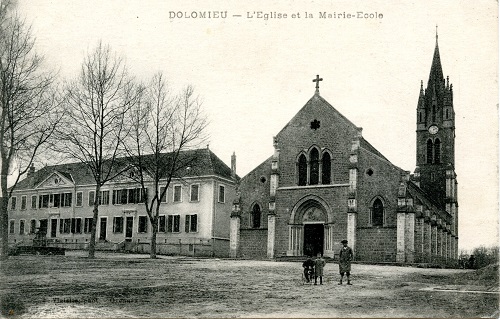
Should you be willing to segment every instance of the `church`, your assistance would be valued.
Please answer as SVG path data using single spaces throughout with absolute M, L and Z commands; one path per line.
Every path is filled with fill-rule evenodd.
M 410 264 L 415 263 L 427 263 L 437 265 L 452 265 L 457 259 L 458 219 L 457 182 L 454 163 L 455 115 L 453 104 L 453 87 L 443 75 L 437 37 L 429 77 L 425 88 L 422 80 L 416 108 L 416 167 L 413 173 L 402 169 L 393 164 L 363 137 L 362 130 L 339 112 L 319 94 L 319 84 L 322 79 L 315 76 L 316 92 L 273 139 L 274 153 L 239 181 L 236 199 L 233 203 L 230 225 L 230 256 L 237 258 L 276 258 L 288 256 L 322 255 L 337 259 L 342 239 L 347 239 L 357 261 Z

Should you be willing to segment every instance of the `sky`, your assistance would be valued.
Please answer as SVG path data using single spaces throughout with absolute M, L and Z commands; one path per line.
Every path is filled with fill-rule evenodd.
M 498 243 L 498 7 L 497 1 L 379 1 L 350 0 L 346 1 L 224 1 L 52 0 L 18 0 L 18 11 L 30 23 L 37 40 L 37 49 L 45 58 L 45 65 L 58 71 L 62 80 L 69 80 L 76 76 L 84 57 L 101 40 L 124 58 L 131 73 L 146 82 L 155 72 L 162 71 L 175 91 L 191 83 L 203 101 L 203 106 L 209 120 L 210 149 L 229 165 L 232 152 L 237 155 L 237 175 L 244 176 L 273 153 L 272 139 L 314 94 L 315 87 L 312 81 L 318 73 L 323 80 L 320 85 L 321 96 L 355 124 L 363 128 L 363 136 L 395 165 L 413 172 L 416 164 L 416 109 L 421 79 L 427 84 L 436 38 L 436 24 L 443 72 L 453 85 L 456 120 L 456 167 L 459 202 L 459 248 L 468 250 L 481 245 L 491 246 Z

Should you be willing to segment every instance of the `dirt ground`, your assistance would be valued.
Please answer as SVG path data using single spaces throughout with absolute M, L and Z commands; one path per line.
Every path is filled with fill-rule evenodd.
M 98 254 L 96 260 L 88 260 L 83 252 L 68 252 L 66 256 L 16 256 L 1 265 L 0 299 L 3 317 L 39 318 L 46 317 L 114 317 L 214 317 L 218 318 L 239 317 L 499 317 L 498 267 L 479 271 L 367 265 L 353 264 L 352 286 L 338 285 L 338 264 L 326 264 L 324 285 L 303 284 L 301 277 L 301 263 L 295 262 L 207 259 L 196 259 L 185 257 L 165 257 L 155 260 L 148 259 L 146 255 Z

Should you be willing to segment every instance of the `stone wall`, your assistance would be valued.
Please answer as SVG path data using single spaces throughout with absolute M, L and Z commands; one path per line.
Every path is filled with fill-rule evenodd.
M 240 251 L 238 257 L 247 258 L 265 258 L 267 253 L 267 229 L 240 229 Z

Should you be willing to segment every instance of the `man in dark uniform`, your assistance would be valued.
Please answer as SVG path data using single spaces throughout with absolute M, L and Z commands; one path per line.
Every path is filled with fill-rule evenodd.
M 339 253 L 339 270 L 341 277 L 339 284 L 340 285 L 342 285 L 342 279 L 343 281 L 344 272 L 347 276 L 347 285 L 351 285 L 350 279 L 351 263 L 353 256 L 353 252 L 351 248 L 347 246 L 348 241 L 346 240 L 342 240 L 341 242 L 343 245 Z
M 303 262 L 304 274 L 306 281 L 307 282 L 309 283 L 312 278 L 311 276 L 309 275 L 314 276 L 314 267 L 315 263 L 314 262 L 311 258 L 311 256 L 308 256 L 307 260 Z

